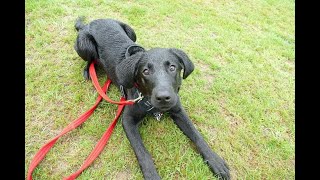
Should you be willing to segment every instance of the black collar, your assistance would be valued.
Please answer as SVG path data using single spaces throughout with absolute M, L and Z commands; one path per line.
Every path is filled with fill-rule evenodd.
M 156 120 L 160 121 L 161 117 L 162 117 L 163 113 L 161 112 L 150 103 L 148 99 L 150 98 L 143 96 L 141 92 L 139 91 L 137 87 L 134 87 L 135 91 L 133 96 L 135 103 L 136 104 L 142 108 L 145 109 L 147 113 L 153 115 L 156 119 Z M 122 97 L 128 98 L 127 97 L 127 95 L 125 91 L 123 86 L 121 84 L 120 86 L 120 90 Z
M 136 89 L 134 95 L 135 100 L 137 98 L 142 97 L 141 99 L 136 102 L 136 104 L 137 104 L 144 109 L 146 109 L 147 113 L 153 115 L 156 119 L 156 120 L 160 121 L 161 117 L 162 117 L 163 113 L 161 112 L 151 104 L 148 97 L 144 97 L 140 91 L 136 88 L 134 89 Z

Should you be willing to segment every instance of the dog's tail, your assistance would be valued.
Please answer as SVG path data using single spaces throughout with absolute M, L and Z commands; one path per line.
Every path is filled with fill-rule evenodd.
M 80 16 L 82 17 L 78 17 L 75 24 L 75 29 L 78 31 L 82 29 L 83 29 L 83 28 L 85 25 L 83 22 L 85 18 L 84 16 Z

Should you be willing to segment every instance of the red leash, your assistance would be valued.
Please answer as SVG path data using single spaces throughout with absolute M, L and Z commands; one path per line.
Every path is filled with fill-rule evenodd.
M 123 101 L 117 102 L 112 100 L 107 96 L 106 95 L 101 88 L 99 84 L 95 70 L 94 65 L 96 63 L 94 60 L 94 62 L 90 64 L 89 71 L 90 76 L 92 80 L 93 84 L 95 87 L 100 96 L 102 96 L 102 98 L 109 102 L 113 104 L 130 105 L 131 105 L 135 103 L 137 101 L 141 99 L 139 98 L 132 100 Z M 107 80 L 110 81 L 111 83 L 111 80 Z
M 71 123 L 65 128 L 63 129 L 61 133 L 41 147 L 39 151 L 35 155 L 30 164 L 27 175 L 27 180 L 32 180 L 32 173 L 37 166 L 43 159 L 59 138 L 70 131 L 76 128 L 88 119 L 93 113 L 96 108 L 103 98 L 109 102 L 116 104 L 118 104 L 118 107 L 116 115 L 114 119 L 106 131 L 98 142 L 95 147 L 91 153 L 84 162 L 80 169 L 63 180 L 72 180 L 81 174 L 81 172 L 87 168 L 101 152 L 109 139 L 120 115 L 125 105 L 129 105 L 133 104 L 137 100 L 130 100 L 126 101 L 125 97 L 121 97 L 120 102 L 112 101 L 106 94 L 106 93 L 111 83 L 111 79 L 108 79 L 102 88 L 101 88 L 97 79 L 96 73 L 94 67 L 94 63 L 91 63 L 89 70 L 89 73 L 94 85 L 96 88 L 99 94 L 94 105 L 87 111 L 78 118 Z

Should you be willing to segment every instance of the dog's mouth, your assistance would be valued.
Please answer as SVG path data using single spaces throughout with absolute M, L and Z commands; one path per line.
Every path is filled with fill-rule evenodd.
M 174 106 L 165 106 L 159 107 L 153 106 L 155 107 L 161 111 L 162 112 L 164 112 L 169 110 Z

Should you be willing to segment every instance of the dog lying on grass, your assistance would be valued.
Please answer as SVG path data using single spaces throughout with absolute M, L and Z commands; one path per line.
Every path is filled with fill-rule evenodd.
M 214 152 L 210 148 L 189 118 L 181 104 L 178 93 L 181 85 L 181 81 L 189 76 L 194 71 L 194 66 L 185 52 L 179 49 L 173 48 L 154 48 L 146 51 L 142 46 L 136 44 L 136 35 L 133 29 L 128 25 L 122 22 L 111 19 L 100 19 L 94 20 L 86 25 L 83 22 L 83 18 L 79 18 L 76 22 L 75 27 L 78 33 L 74 48 L 78 54 L 83 60 L 87 61 L 87 65 L 84 69 L 83 74 L 84 78 L 89 79 L 89 66 L 92 61 L 96 60 L 98 65 L 103 67 L 108 77 L 119 89 L 124 90 L 127 99 L 134 99 L 142 95 L 143 99 L 137 103 L 125 107 L 122 119 L 122 124 L 127 137 L 134 151 L 145 179 L 160 179 L 151 156 L 143 144 L 138 128 L 140 121 L 147 115 L 153 115 L 159 120 L 164 112 L 168 112 L 170 116 L 179 128 L 195 145 L 201 155 L 210 168 L 216 175 L 225 179 L 230 179 L 229 169 L 225 161 Z M 183 69 L 183 76 L 180 75 Z

